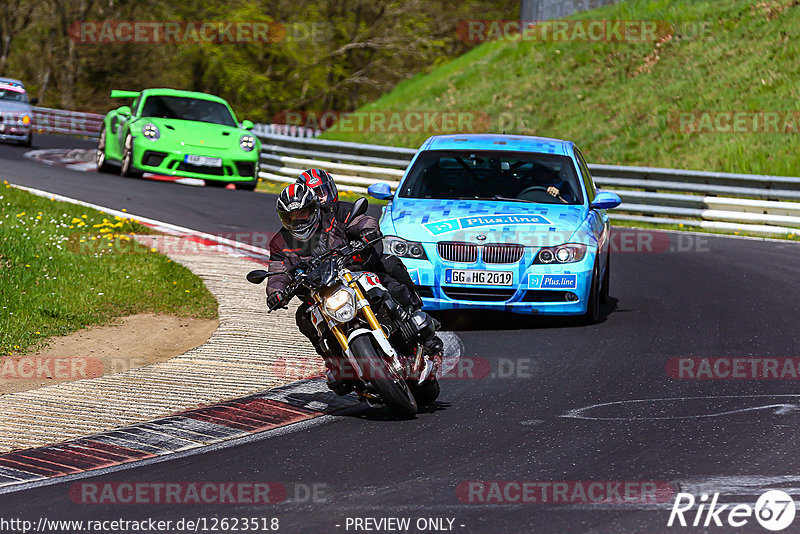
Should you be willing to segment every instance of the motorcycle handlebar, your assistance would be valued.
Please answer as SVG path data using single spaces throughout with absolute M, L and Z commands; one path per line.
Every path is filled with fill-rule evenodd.
M 356 240 L 352 241 L 342 246 L 331 249 L 320 255 L 300 262 L 289 270 L 272 272 L 268 276 L 280 274 L 288 274 L 293 277 L 287 288 L 286 295 L 286 299 L 277 306 L 269 308 L 269 313 L 286 305 L 284 303 L 289 301 L 294 297 L 301 286 L 307 274 L 319 265 L 323 261 L 335 255 L 347 256 L 353 253 L 364 249 L 381 241 L 383 237 L 367 242 Z M 296 277 L 296 274 L 304 264 L 309 268 L 303 269 L 300 275 Z

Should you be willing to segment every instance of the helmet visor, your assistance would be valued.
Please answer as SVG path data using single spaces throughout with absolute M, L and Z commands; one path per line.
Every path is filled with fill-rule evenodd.
M 292 211 L 279 211 L 279 215 L 282 225 L 288 230 L 294 234 L 301 234 L 318 223 L 319 217 L 316 204 L 312 203 L 305 207 Z
M 328 181 L 312 188 L 321 204 L 325 204 L 338 201 L 338 191 L 333 181 Z

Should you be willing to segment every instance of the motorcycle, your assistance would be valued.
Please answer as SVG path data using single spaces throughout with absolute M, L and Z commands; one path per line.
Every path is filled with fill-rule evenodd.
M 351 271 L 347 266 L 354 256 L 379 240 L 371 242 L 354 241 L 299 263 L 286 271 L 272 272 L 256 270 L 247 274 L 247 281 L 260 285 L 266 278 L 279 274 L 289 274 L 286 303 L 295 295 L 312 304 L 307 310 L 329 358 L 338 364 L 341 376 L 345 378 L 343 395 L 353 391 L 371 406 L 386 405 L 401 419 L 414 418 L 420 406 L 432 404 L 438 397 L 440 390 L 437 374 L 440 364 L 440 355 L 425 354 L 425 345 L 436 333 L 439 323 L 422 310 L 409 310 L 397 303 L 382 284 L 376 274 L 365 271 Z M 354 218 L 366 212 L 367 200 L 361 197 L 355 202 L 352 213 Z M 270 313 L 284 304 L 269 309 Z

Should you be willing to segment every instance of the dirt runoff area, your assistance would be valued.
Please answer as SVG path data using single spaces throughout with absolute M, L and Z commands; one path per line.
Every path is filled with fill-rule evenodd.
M 34 389 L 58 383 L 107 375 L 168 360 L 204 343 L 218 327 L 218 320 L 179 317 L 166 315 L 138 314 L 120 319 L 112 325 L 90 327 L 66 336 L 50 338 L 47 348 L 21 355 L 9 356 L 0 359 L 0 395 Z

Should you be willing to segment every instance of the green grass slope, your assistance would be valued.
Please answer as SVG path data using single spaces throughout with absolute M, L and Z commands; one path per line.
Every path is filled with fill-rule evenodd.
M 789 133 L 684 133 L 669 120 L 678 113 L 702 111 L 789 112 L 800 113 L 800 0 L 627 0 L 621 3 L 577 15 L 573 18 L 591 20 L 603 19 L 665 21 L 674 25 L 668 37 L 657 42 L 503 41 L 488 42 L 426 75 L 413 78 L 359 111 L 458 111 L 489 113 L 493 125 L 484 131 L 499 130 L 502 116 L 508 133 L 522 133 L 575 140 L 591 162 L 780 175 L 800 175 L 800 156 L 797 149 L 800 138 L 800 120 Z M 396 134 L 338 132 L 331 130 L 324 136 L 332 139 L 416 147 L 429 135 L 428 131 Z

